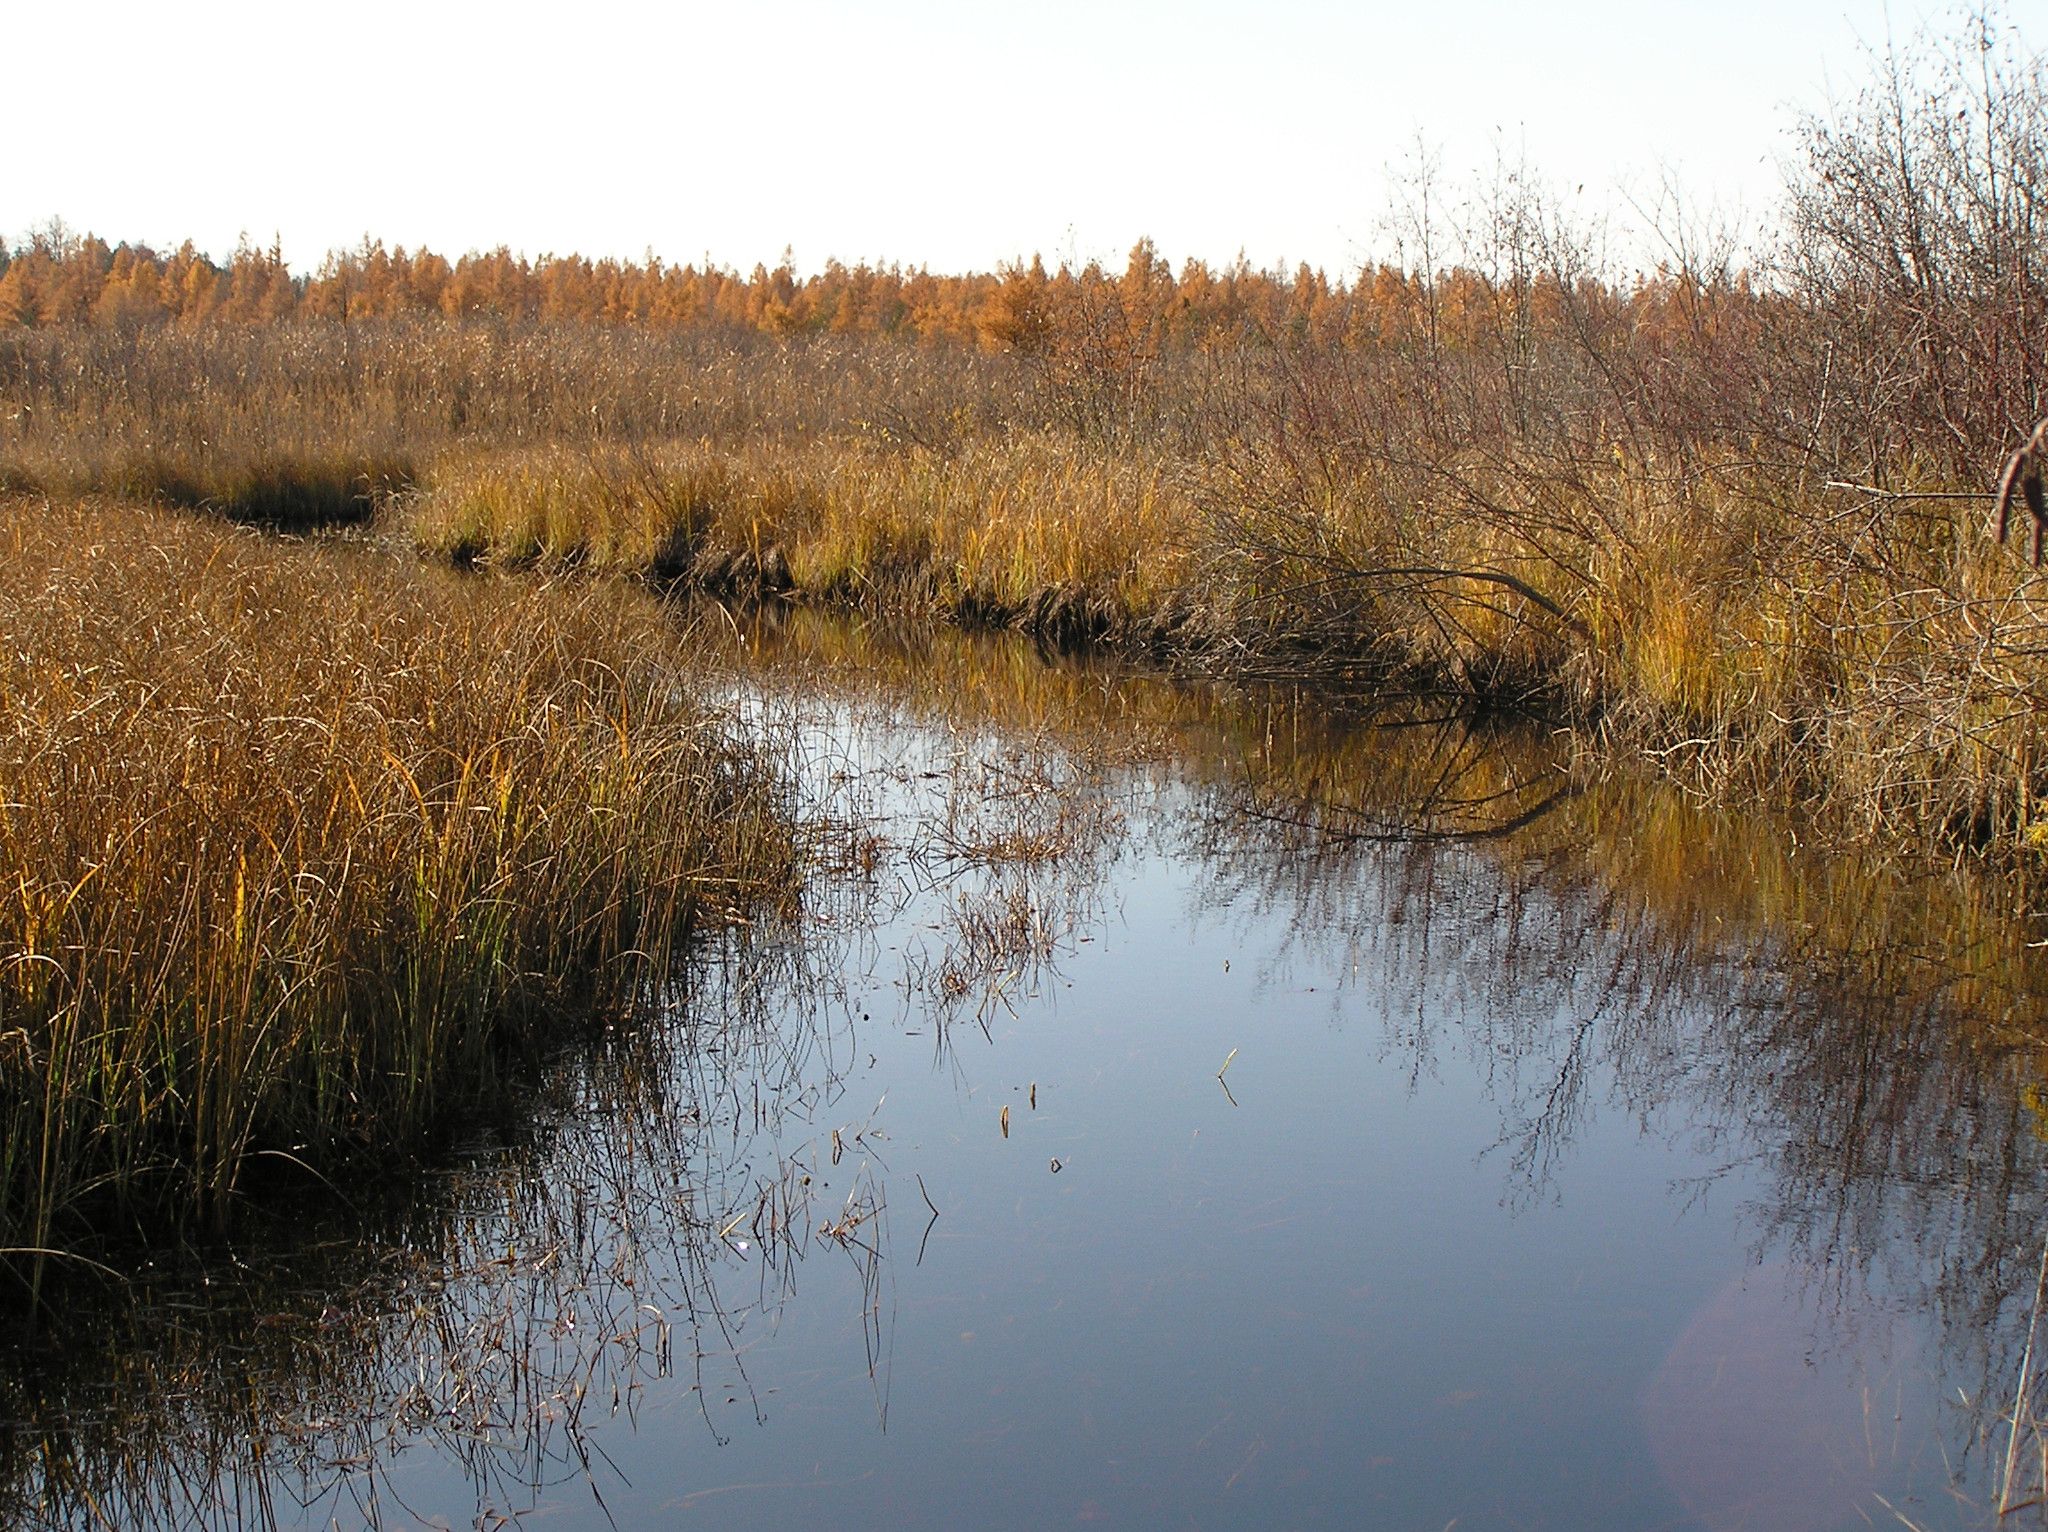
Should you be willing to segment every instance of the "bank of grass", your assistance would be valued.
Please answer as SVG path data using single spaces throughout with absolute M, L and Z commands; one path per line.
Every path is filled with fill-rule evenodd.
M 93 464 L 0 461 L 0 494 L 62 500 L 106 496 L 209 515 L 234 523 L 294 534 L 369 524 L 394 497 L 412 487 L 419 473 L 413 459 L 401 452 L 342 448 L 285 451 L 263 448 L 227 452 L 152 447 Z
M 469 581 L 355 548 L 304 545 L 150 508 L 15 497 L 0 503 L 0 1135 L 0 1243 L 15 1252 L 73 1248 L 91 1231 L 223 1218 L 251 1172 L 265 1167 L 344 1183 L 350 1166 L 390 1161 L 473 1117 L 507 1111 L 525 1066 L 584 1027 L 628 1021 L 674 979 L 682 941 L 792 887 L 794 832 L 767 759 L 683 692 L 668 624 L 616 587 Z
M 0 487 L 63 498 L 95 493 L 142 499 L 288 528 L 361 520 L 451 454 L 686 442 L 736 448 L 835 439 L 940 447 L 1042 418 L 1029 371 L 1014 358 L 955 353 L 937 357 L 846 341 L 787 346 L 732 335 L 642 331 L 590 324 L 497 325 L 425 320 L 351 325 L 312 322 L 185 331 L 167 328 L 0 330 Z
M 1075 411 L 1072 379 L 1009 357 L 839 341 L 771 345 L 564 326 L 503 330 L 451 322 L 177 332 L 14 334 L 0 352 L 0 480 L 47 490 L 103 492 L 273 526 L 302 528 L 369 514 L 398 541 L 450 564 L 627 575 L 662 587 L 1030 630 L 1053 642 L 1141 647 L 1214 672 L 1437 692 L 1568 721 L 1591 748 L 1647 753 L 1705 793 L 1798 801 L 1854 835 L 2031 866 L 2048 834 L 2035 698 L 2044 688 L 2042 582 L 2020 556 L 1984 536 L 1994 461 L 1936 461 L 1907 437 L 1872 468 L 1844 465 L 1877 417 L 1841 421 L 1821 448 L 1771 439 L 1765 418 L 1736 433 L 1689 393 L 1700 380 L 1592 312 L 1516 360 L 1485 351 L 1246 349 L 1154 359 L 1124 383 L 1115 418 Z M 1800 375 L 1768 381 L 1775 407 L 1808 419 Z
M 1696 463 L 1681 473 L 1618 452 L 1596 466 L 1530 451 L 1503 474 L 1480 464 L 1402 476 L 1350 448 L 1370 427 L 1321 407 L 1323 459 L 1304 477 L 1298 424 L 1272 427 L 1286 442 L 1234 436 L 1228 454 L 1204 461 L 1150 440 L 1115 448 L 1052 430 L 976 438 L 943 453 L 857 441 L 510 450 L 444 458 L 402 511 L 408 536 L 437 560 L 608 570 L 727 595 L 854 605 L 1168 652 L 1214 671 L 1350 685 L 1423 689 L 1571 721 L 1588 744 L 1649 754 L 1704 793 L 1802 802 L 1854 835 L 2030 863 L 2048 834 L 2035 698 L 2048 684 L 2042 641 L 2048 583 L 1982 533 L 1983 498 L 1938 476 L 1880 494 L 1738 460 Z
M 442 461 L 406 509 L 406 530 L 423 552 L 454 561 L 589 567 L 722 593 L 804 598 L 989 624 L 1025 626 L 1061 638 L 1101 638 L 1146 629 L 1188 592 L 1194 513 L 1170 456 L 1155 447 L 1108 453 L 1048 430 L 973 439 L 948 452 L 848 438 L 800 443 L 680 444 L 578 451 L 559 448 L 469 455 Z
M 1648 753 L 1705 793 L 1798 800 L 1854 834 L 2031 865 L 2047 832 L 2033 698 L 2043 688 L 2041 583 L 2020 557 L 1984 537 L 1990 461 L 1976 479 L 1900 446 L 1874 473 L 1838 466 L 1854 433 L 1823 452 L 1700 426 L 1688 375 L 1635 355 L 1636 331 L 1557 336 L 1512 368 L 1487 352 L 1246 350 L 1158 359 L 1129 379 L 1115 419 L 1076 415 L 1070 380 L 1014 358 L 847 342 L 717 345 L 710 338 L 560 327 L 505 331 L 453 322 L 212 332 L 15 334 L 0 351 L 0 480 L 47 490 L 96 491 L 271 526 L 300 528 L 371 515 L 398 540 L 449 564 L 629 575 L 662 586 L 1030 630 L 1054 642 L 1139 646 L 1212 671 L 1445 693 L 1567 720 L 1591 747 Z
M 372 450 L 279 456 L 258 452 L 212 462 L 159 453 L 130 459 L 100 481 L 87 481 L 86 492 L 105 489 L 120 496 L 218 516 L 229 521 L 290 533 L 369 523 L 386 502 L 412 485 L 418 470 L 406 454 Z M 60 482 L 56 493 L 76 496 L 81 488 Z M 45 487 L 32 483 L 24 486 L 32 492 Z

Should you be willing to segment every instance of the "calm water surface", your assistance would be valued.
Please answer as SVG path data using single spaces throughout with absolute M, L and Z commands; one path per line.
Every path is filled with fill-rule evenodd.
M 527 1128 L 475 1146 L 395 1211 L 307 1206 L 230 1250 L 192 1253 L 119 1302 L 87 1287 L 70 1300 L 79 1335 L 7 1361 L 7 1468 L 52 1523 L 622 1526 L 1642 1528 L 1981 1527 L 2040 1488 L 2041 1441 L 2008 1425 L 2042 1266 L 2041 967 L 2024 930 L 1968 892 L 1802 851 L 1790 826 L 1697 812 L 1665 789 L 1574 774 L 1550 741 L 1405 713 L 1342 720 L 1286 697 L 1218 698 L 1105 667 L 1048 666 L 1024 648 L 941 637 L 906 646 L 818 624 L 744 637 L 719 670 L 737 708 L 792 748 L 807 811 L 830 820 L 805 908 L 708 954 L 664 1033 L 568 1061 Z

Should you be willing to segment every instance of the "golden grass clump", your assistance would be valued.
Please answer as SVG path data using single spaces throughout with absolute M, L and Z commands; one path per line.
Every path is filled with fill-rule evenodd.
M 768 764 L 680 689 L 673 638 L 658 614 L 618 589 L 463 581 L 356 549 L 285 545 L 214 523 L 99 503 L 56 504 L 20 498 L 0 504 L 0 1082 L 0 1245 L 39 1250 L 72 1238 L 111 1201 L 139 1220 L 223 1212 L 257 1159 L 331 1171 L 354 1156 L 398 1153 L 455 1119 L 500 1108 L 521 1060 L 555 1044 L 565 1023 L 620 1017 L 655 994 L 687 932 L 788 887 L 794 867 L 790 825 Z
M 406 511 L 410 535 L 424 552 L 465 565 L 479 560 L 589 566 L 717 591 L 791 594 L 873 605 L 879 600 L 975 621 L 1032 626 L 1049 610 L 1048 593 L 1097 601 L 1103 628 L 1141 623 L 1161 610 L 1186 579 L 1193 511 L 1174 484 L 1171 462 L 1158 452 L 1108 452 L 1046 431 L 975 439 L 945 452 L 852 440 L 719 446 L 695 443 L 576 449 L 559 446 L 455 456 L 437 465 Z

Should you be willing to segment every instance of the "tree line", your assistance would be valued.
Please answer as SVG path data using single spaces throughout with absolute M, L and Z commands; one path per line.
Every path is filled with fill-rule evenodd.
M 1542 330 L 1589 297 L 1634 324 L 1699 323 L 1700 285 L 1661 269 L 1620 290 L 1582 277 L 1571 294 L 1553 272 L 1518 281 L 1464 266 L 1432 273 L 1379 263 L 1345 279 L 1309 265 L 1255 269 L 1243 257 L 1221 268 L 1191 257 L 1175 269 L 1148 237 L 1134 245 L 1120 273 L 1095 262 L 1048 265 L 1038 255 L 983 272 L 947 276 L 918 266 L 828 263 L 817 273 L 799 277 L 790 258 L 747 274 L 717 265 L 518 255 L 503 247 L 454 258 L 367 238 L 353 250 L 330 252 L 313 274 L 294 275 L 277 243 L 261 249 L 245 240 L 223 261 L 184 243 L 172 251 L 70 233 L 59 225 L 0 248 L 0 329 L 253 326 L 311 320 L 358 322 L 437 318 L 517 323 L 560 322 L 759 334 L 772 337 L 841 336 L 1033 353 L 1082 347 L 1102 352 L 1104 362 L 1267 340 L 1361 347 L 1408 341 L 1477 342 L 1503 323 L 1503 299 L 1518 311 L 1507 323 Z M 1748 296 L 1740 282 L 1717 297 Z

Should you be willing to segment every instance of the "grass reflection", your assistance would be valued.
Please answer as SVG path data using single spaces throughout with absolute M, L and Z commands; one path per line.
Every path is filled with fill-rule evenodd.
M 777 1142 L 839 1108 L 838 1043 L 769 1007 L 805 956 L 786 941 L 735 938 L 694 965 L 688 1005 L 670 1028 L 622 1029 L 566 1055 L 525 1117 L 481 1136 L 425 1179 L 255 1204 L 231 1239 L 134 1254 L 120 1280 L 66 1267 L 46 1296 L 50 1315 L 0 1354 L 0 1522 L 19 1526 L 227 1527 L 311 1524 L 409 1525 L 423 1512 L 391 1478 L 405 1454 L 427 1453 L 486 1524 L 556 1494 L 602 1504 L 607 1480 L 597 1431 L 635 1414 L 653 1385 L 690 1389 L 713 1438 L 761 1412 L 743 1352 L 793 1297 L 796 1267 L 819 1253 L 850 1258 L 866 1284 L 880 1281 L 874 1181 L 857 1177 L 852 1197 L 815 1193 L 807 1165 Z

